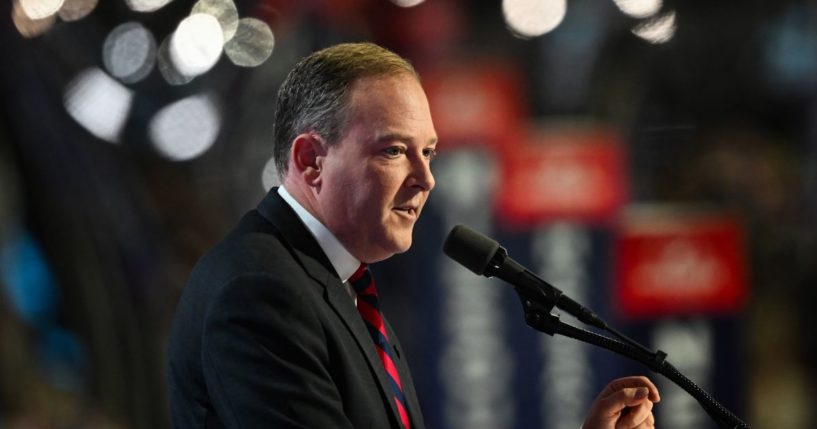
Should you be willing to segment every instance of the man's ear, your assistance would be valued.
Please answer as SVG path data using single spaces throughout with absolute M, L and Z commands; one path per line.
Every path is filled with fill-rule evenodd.
M 321 137 L 313 133 L 304 133 L 297 136 L 293 141 L 291 153 L 291 167 L 295 168 L 299 176 L 303 178 L 308 185 L 315 186 L 319 186 L 323 160 L 326 154 L 326 147 L 325 143 Z

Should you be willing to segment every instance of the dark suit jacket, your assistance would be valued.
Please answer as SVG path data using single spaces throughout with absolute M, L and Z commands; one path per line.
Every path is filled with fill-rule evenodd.
M 168 348 L 168 376 L 171 413 L 174 427 L 181 429 L 204 428 L 400 428 L 399 419 L 384 370 L 371 339 L 352 299 L 318 244 L 291 208 L 273 189 L 256 209 L 247 213 L 225 239 L 201 259 L 194 269 L 177 308 Z M 395 334 L 387 324 L 413 427 L 422 429 L 424 425 L 411 376 Z

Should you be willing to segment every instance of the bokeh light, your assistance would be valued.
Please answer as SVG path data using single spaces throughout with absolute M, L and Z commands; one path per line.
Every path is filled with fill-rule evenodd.
M 30 18 L 23 10 L 19 0 L 14 0 L 12 11 L 12 21 L 19 33 L 26 38 L 32 38 L 43 34 L 54 25 L 56 19 L 56 15 L 51 15 L 45 18 L 36 20 Z
M 662 0 L 614 0 L 615 3 L 622 12 L 627 15 L 636 18 L 645 18 L 653 15 L 659 11 L 662 6 Z
M 637 25 L 632 29 L 632 33 L 648 42 L 652 44 L 658 44 L 665 43 L 672 39 L 676 31 L 675 12 L 669 12 L 650 19 Z
M 68 22 L 80 20 L 90 14 L 94 10 L 98 3 L 98 0 L 66 0 L 58 12 L 59 17 L 64 21 Z
M 418 5 L 424 2 L 426 0 L 391 0 L 395 5 L 406 8 L 413 7 Z
M 530 38 L 542 35 L 556 28 L 562 21 L 566 13 L 566 0 L 503 0 L 502 7 L 505 20 L 509 28 L 513 33 L 522 38 Z
M 157 10 L 163 7 L 173 0 L 125 0 L 126 3 L 131 10 L 139 12 L 152 12 Z
M 152 33 L 138 22 L 129 22 L 120 25 L 113 29 L 106 39 L 103 45 L 103 61 L 108 73 L 125 83 L 132 83 L 140 81 L 149 74 L 156 61 L 156 44 Z
M 261 182 L 264 190 L 267 191 L 273 187 L 281 185 L 281 181 L 279 175 L 276 165 L 274 157 L 271 157 L 265 164 L 262 170 L 261 177 Z
M 27 17 L 33 20 L 39 20 L 47 18 L 57 13 L 63 5 L 64 0 L 19 0 L 20 7 Z
M 239 25 L 239 18 L 237 8 L 233 1 L 229 0 L 199 0 L 193 7 L 191 14 L 202 13 L 208 14 L 214 16 L 218 21 L 222 29 L 224 43 L 232 39 Z
M 193 76 L 185 76 L 177 70 L 171 58 L 169 45 L 173 34 L 163 41 L 158 50 L 157 61 L 158 68 L 162 76 L 167 83 L 171 85 L 182 85 L 190 82 L 193 78 Z
M 192 159 L 200 155 L 209 149 L 215 141 L 221 128 L 221 116 L 211 97 L 206 95 L 194 95 L 175 102 L 163 108 L 152 118 L 148 129 L 150 138 L 157 151 L 163 156 L 174 161 L 183 161 Z
M 267 24 L 255 18 L 242 18 L 239 22 L 238 29 L 234 38 L 224 45 L 225 53 L 228 57 L 235 65 L 245 67 L 254 67 L 259 65 L 268 59 L 273 50 L 275 42 L 274 36 L 271 30 Z
M 127 88 L 98 68 L 91 68 L 83 71 L 67 85 L 63 100 L 66 109 L 69 115 L 93 135 L 109 142 L 118 142 L 120 134 L 126 122 L 133 101 L 133 93 Z
M 169 53 L 176 70 L 183 75 L 193 77 L 203 74 L 212 68 L 218 60 L 223 50 L 224 41 L 222 29 L 217 19 L 211 15 L 203 13 L 195 13 L 182 20 L 170 40 Z

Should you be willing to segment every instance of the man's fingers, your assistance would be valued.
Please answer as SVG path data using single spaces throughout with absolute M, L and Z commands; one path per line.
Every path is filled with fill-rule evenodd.
M 605 389 L 601 392 L 600 397 L 604 397 L 615 393 L 624 389 L 631 388 L 644 387 L 649 390 L 649 399 L 653 402 L 660 402 L 660 396 L 657 388 L 651 380 L 643 376 L 631 376 L 617 379 L 608 384 Z
M 652 414 L 653 403 L 642 398 L 643 402 L 636 406 L 627 408 L 626 410 L 616 423 L 616 429 L 632 429 L 636 428 L 649 427 L 650 424 L 654 424 L 654 420 Z
M 650 413 L 645 421 L 632 429 L 655 429 L 655 421 L 654 417 L 652 413 Z
M 654 429 L 654 418 L 652 414 L 653 403 L 660 401 L 658 389 L 648 378 L 641 376 L 618 378 L 607 385 L 596 399 L 585 421 L 585 429 L 609 428 L 644 429 Z
M 638 387 L 636 388 L 625 388 L 617 391 L 598 401 L 603 414 L 607 416 L 614 417 L 621 413 L 626 407 L 635 407 L 645 402 L 653 403 L 649 399 L 649 390 L 645 387 Z
M 623 389 L 626 394 L 626 406 L 632 406 L 644 403 L 645 402 L 650 404 L 650 408 L 652 406 L 652 402 L 650 402 L 648 398 L 650 393 L 648 388 L 642 387 L 631 389 Z

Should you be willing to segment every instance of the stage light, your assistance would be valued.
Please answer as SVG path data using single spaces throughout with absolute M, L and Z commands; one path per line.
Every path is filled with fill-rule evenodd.
M 132 103 L 134 93 L 98 68 L 91 68 L 83 71 L 67 85 L 63 101 L 66 109 L 70 116 L 92 134 L 101 139 L 114 143 L 118 142 L 120 134 L 126 122 Z
M 426 0 L 391 0 L 395 5 L 406 8 L 413 7 L 418 5 L 424 2 Z
M 662 0 L 614 0 L 615 3 L 622 12 L 627 15 L 636 18 L 644 18 L 652 16 L 660 10 L 662 5 Z
M 556 28 L 562 21 L 566 12 L 566 0 L 503 0 L 502 7 L 505 20 L 510 30 L 516 35 L 522 38 L 530 38 L 542 35 Z
M 648 42 L 652 44 L 658 44 L 665 43 L 673 38 L 676 30 L 675 12 L 669 12 L 650 19 L 636 26 L 632 29 L 632 33 Z
M 39 20 L 44 19 L 56 14 L 63 5 L 64 0 L 18 0 L 20 7 L 27 17 L 33 20 Z
M 164 40 L 158 49 L 157 58 L 157 63 L 159 71 L 166 82 L 171 85 L 182 85 L 190 82 L 194 78 L 191 76 L 186 76 L 180 73 L 176 68 L 171 58 L 169 46 L 172 34 Z
M 211 15 L 217 19 L 222 29 L 224 43 L 232 39 L 239 25 L 239 20 L 237 8 L 233 1 L 229 0 L 199 0 L 193 7 L 191 14 L 202 13 Z
M 174 161 L 183 161 L 192 159 L 202 154 L 212 146 L 218 135 L 221 125 L 221 115 L 210 97 L 206 95 L 194 95 L 175 102 L 161 109 L 151 120 L 148 129 L 150 138 L 157 151 L 163 156 Z
M 279 175 L 276 165 L 274 157 L 271 157 L 265 164 L 262 171 L 261 178 L 262 185 L 264 190 L 267 191 L 273 187 L 281 185 L 281 181 Z
M 218 60 L 223 50 L 224 41 L 222 29 L 217 19 L 211 15 L 202 13 L 195 13 L 184 19 L 179 25 L 170 39 L 169 50 L 170 57 L 176 69 L 184 76 L 194 77 L 203 74 L 212 68 Z
M 90 14 L 94 10 L 98 3 L 98 0 L 65 0 L 58 13 L 59 17 L 64 21 L 68 22 L 80 20 Z
M 19 33 L 25 38 L 33 38 L 43 34 L 54 25 L 56 19 L 56 15 L 51 15 L 45 18 L 37 20 L 34 20 L 29 17 L 22 8 L 19 0 L 14 0 L 12 11 L 12 21 Z
M 131 10 L 139 12 L 152 12 L 157 10 L 163 7 L 167 4 L 173 0 L 125 0 L 126 3 Z
M 113 29 L 106 39 L 103 45 L 103 61 L 108 73 L 125 83 L 132 83 L 140 81 L 149 74 L 156 62 L 156 44 L 152 33 L 138 22 L 129 22 L 120 25 Z
M 259 65 L 268 59 L 273 50 L 275 42 L 274 36 L 268 25 L 258 19 L 252 18 L 242 18 L 239 22 L 238 29 L 234 38 L 224 45 L 225 53 L 234 65 L 245 67 L 254 67 Z

